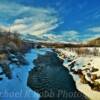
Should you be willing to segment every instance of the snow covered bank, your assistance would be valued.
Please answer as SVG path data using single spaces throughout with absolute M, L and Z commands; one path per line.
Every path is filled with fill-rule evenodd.
M 12 74 L 13 78 L 14 79 L 8 80 L 8 78 L 3 75 L 2 78 L 3 76 L 3 80 L 0 81 L 0 99 L 5 100 L 16 100 L 16 99 L 20 100 L 24 99 L 25 100 L 30 100 L 30 99 L 34 100 L 38 100 L 40 97 L 40 95 L 33 91 L 29 88 L 27 86 L 27 80 L 29 71 L 34 67 L 33 62 L 33 60 L 37 58 L 38 54 L 44 55 L 46 52 L 47 51 L 51 50 L 49 49 L 43 48 L 45 49 L 33 49 L 25 55 L 26 60 L 28 61 L 29 65 L 21 65 L 19 68 L 17 65 L 13 64 L 10 65 L 10 67 L 12 70 L 11 69 L 13 76 Z
M 87 84 L 82 84 L 80 81 L 80 79 L 78 75 L 74 75 L 74 74 L 70 72 L 70 73 L 73 77 L 74 81 L 76 82 L 76 86 L 78 90 L 85 94 L 87 96 L 92 100 L 96 100 L 94 99 L 99 100 L 100 100 L 100 92 L 92 90 L 90 86 Z M 83 57 L 81 58 L 77 61 L 79 64 L 79 66 L 75 66 L 75 69 L 84 69 L 81 67 L 85 64 L 89 63 L 89 62 L 92 58 L 93 62 L 92 63 L 94 64 L 92 64 L 95 68 L 99 69 L 99 71 L 95 72 L 93 72 L 99 76 L 100 75 L 100 62 L 99 64 L 100 60 L 100 57 L 92 57 L 94 58 L 87 57 Z M 100 79 L 96 80 L 96 81 L 100 82 Z M 89 80 L 87 76 L 86 79 L 88 79 Z
M 76 61 L 76 63 L 74 67 L 75 70 L 81 69 L 82 70 L 86 69 L 86 68 L 90 70 L 91 70 L 91 67 L 93 67 L 99 70 L 91 73 L 93 74 L 97 74 L 95 75 L 100 76 L 100 57 L 94 56 L 79 57 L 77 56 L 79 55 L 75 55 L 77 54 L 70 52 L 72 51 L 66 51 L 68 50 L 66 50 L 61 49 L 56 51 L 59 51 L 61 55 L 60 54 L 60 58 L 64 59 L 64 66 L 68 68 L 70 72 L 70 67 L 68 65 L 72 63 L 74 61 Z M 77 89 L 83 93 L 87 96 L 92 100 L 96 100 L 94 99 L 99 100 L 100 100 L 100 92 L 92 90 L 90 86 L 88 84 L 84 84 L 80 82 L 80 80 L 79 76 L 74 74 L 71 72 L 70 73 L 73 77 L 73 78 L 76 83 Z M 69 63 L 67 62 L 67 58 L 69 58 L 73 55 L 76 56 L 74 60 L 73 58 L 73 61 Z M 86 79 L 90 81 L 89 77 L 87 77 L 86 73 L 87 75 L 86 71 L 82 71 L 85 76 Z M 100 83 L 100 79 L 96 79 L 95 81 Z M 88 66 L 87 66 L 90 62 L 91 64 Z M 84 67 L 82 66 L 87 65 Z
M 76 82 L 77 89 L 82 92 L 86 95 L 92 100 L 100 100 L 100 92 L 99 92 L 92 90 L 91 89 L 89 86 L 90 85 L 80 83 L 79 79 L 77 79 L 77 81 L 75 77 L 77 76 L 72 75 L 74 76 L 74 79 Z M 83 57 L 84 64 L 85 64 L 89 63 L 91 59 L 94 60 L 92 62 L 92 66 L 96 67 L 95 68 L 99 69 L 99 71 L 95 72 L 93 72 L 99 76 L 100 76 L 100 58 L 100 57 L 91 57 L 91 58 L 89 57 Z M 100 82 L 100 79 L 95 80 L 99 82 Z

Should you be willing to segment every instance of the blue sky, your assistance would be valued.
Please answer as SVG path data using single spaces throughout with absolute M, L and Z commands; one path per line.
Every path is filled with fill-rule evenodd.
M 100 0 L 0 0 L 0 28 L 7 30 L 8 30 L 9 26 L 11 29 L 11 31 L 16 31 L 21 33 L 22 34 L 30 34 L 35 35 L 42 38 L 45 38 L 51 41 L 57 41 L 61 42 L 66 41 L 81 41 L 92 38 L 100 36 Z

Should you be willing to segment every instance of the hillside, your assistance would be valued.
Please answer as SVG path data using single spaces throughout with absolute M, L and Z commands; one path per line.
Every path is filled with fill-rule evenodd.
M 100 37 L 98 37 L 98 38 L 90 40 L 89 42 L 88 40 L 88 44 L 92 45 L 96 44 L 94 45 L 100 46 Z

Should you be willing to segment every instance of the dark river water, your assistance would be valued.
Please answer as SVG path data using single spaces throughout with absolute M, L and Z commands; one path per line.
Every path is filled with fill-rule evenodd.
M 44 55 L 38 55 L 37 59 L 33 61 L 33 62 L 35 66 L 36 67 L 32 69 L 29 73 L 27 84 L 29 88 L 30 87 L 33 90 L 39 93 L 40 93 L 41 97 L 40 99 L 43 100 L 87 100 L 87 97 L 82 93 L 77 90 L 76 87 L 75 83 L 72 77 L 69 73 L 69 72 L 63 65 L 63 60 L 62 60 L 59 58 L 58 58 L 56 53 L 54 52 L 48 52 Z

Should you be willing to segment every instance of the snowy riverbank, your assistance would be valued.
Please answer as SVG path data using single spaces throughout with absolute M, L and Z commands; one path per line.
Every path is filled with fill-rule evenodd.
M 77 89 L 86 95 L 92 100 L 96 100 L 94 99 L 99 100 L 100 100 L 100 92 L 92 90 L 89 85 L 80 83 L 79 79 L 76 79 L 74 75 L 73 74 L 74 79 L 76 82 Z M 93 64 L 90 64 L 99 70 L 97 72 L 93 72 L 93 74 L 97 74 L 97 76 L 100 76 L 100 57 L 84 57 L 83 56 L 82 61 L 84 61 L 84 64 L 86 64 L 90 62 L 91 59 L 93 61 L 91 63 Z M 95 80 L 100 83 L 100 79 Z
M 99 100 L 100 98 L 100 92 L 92 90 L 90 86 L 88 84 L 84 84 L 80 82 L 80 78 L 79 76 L 74 74 L 70 71 L 70 67 L 68 65 L 70 64 L 75 61 L 76 61 L 76 63 L 74 67 L 74 70 L 76 70 L 80 69 L 85 71 L 82 71 L 85 76 L 86 79 L 90 81 L 91 81 L 89 77 L 87 77 L 87 72 L 83 69 L 87 69 L 91 71 L 91 68 L 94 68 L 98 70 L 98 71 L 93 72 L 89 73 L 92 75 L 94 74 L 98 76 L 99 78 L 100 76 L 100 57 L 94 56 L 78 57 L 79 56 L 74 53 L 67 50 L 59 49 L 56 51 L 60 52 L 60 56 L 59 57 L 63 59 L 64 59 L 64 66 L 68 68 L 69 70 L 71 75 L 72 75 L 74 80 L 76 84 L 77 89 L 83 93 L 91 99 L 92 100 L 96 100 L 94 99 Z M 73 62 L 71 62 L 68 64 L 67 59 L 67 58 L 71 58 L 71 60 L 73 56 L 74 57 L 72 61 Z M 95 81 L 100 83 L 100 79 L 96 79 Z M 82 66 L 86 65 L 85 66 L 85 67 Z
M 13 75 L 11 76 L 14 77 L 10 80 L 8 80 L 8 78 L 4 75 L 0 76 L 4 79 L 0 81 L 0 100 L 8 100 L 8 99 L 12 100 L 16 100 L 16 99 L 20 100 L 24 99 L 24 100 L 28 99 L 27 100 L 33 99 L 34 100 L 39 100 L 40 96 L 39 94 L 31 90 L 27 85 L 27 80 L 29 71 L 34 67 L 33 60 L 37 58 L 38 54 L 44 55 L 47 51 L 50 51 L 50 49 L 42 48 L 44 49 L 33 49 L 29 52 L 25 54 L 25 58 L 28 62 L 30 64 L 26 65 L 21 65 L 19 68 L 17 65 L 13 64 L 10 65 L 11 70 Z

